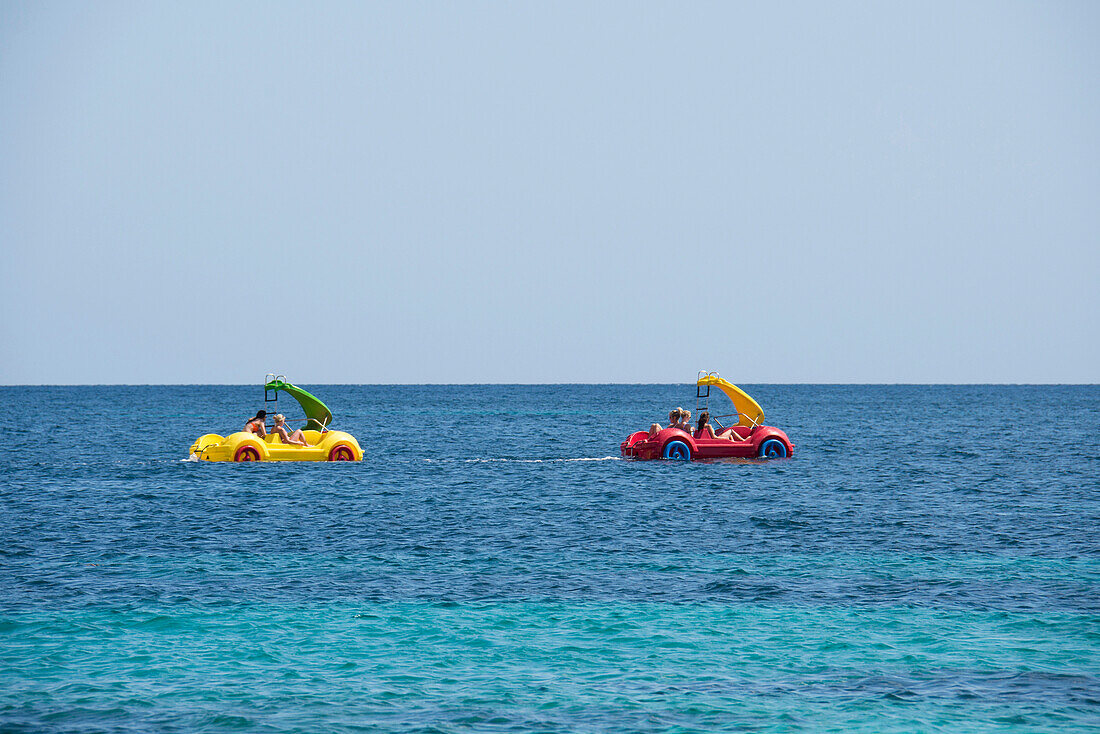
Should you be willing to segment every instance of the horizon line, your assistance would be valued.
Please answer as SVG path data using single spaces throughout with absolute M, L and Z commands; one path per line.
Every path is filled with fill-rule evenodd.
M 689 382 L 469 382 L 378 383 L 323 382 L 310 382 L 302 384 L 322 386 L 418 387 L 452 386 L 457 387 L 563 386 L 679 386 L 696 384 Z M 764 382 L 744 381 L 736 384 L 748 385 L 821 386 L 1056 386 L 1088 387 L 1100 385 L 1095 382 Z M 2 383 L 0 388 L 15 387 L 196 387 L 200 386 L 219 387 L 253 387 L 260 383 L 195 383 Z

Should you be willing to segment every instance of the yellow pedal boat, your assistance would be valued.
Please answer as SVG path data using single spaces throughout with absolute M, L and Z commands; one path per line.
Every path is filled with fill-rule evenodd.
M 284 443 L 277 434 L 269 433 L 265 438 L 245 430 L 224 436 L 212 433 L 203 435 L 192 444 L 190 450 L 191 457 L 203 461 L 243 462 L 248 461 L 360 461 L 364 453 L 354 437 L 346 432 L 327 429 L 332 419 L 332 413 L 320 400 L 306 391 L 287 382 L 283 376 L 268 375 L 265 385 L 265 404 L 274 408 L 267 413 L 273 416 L 277 411 L 278 392 L 285 392 L 295 399 L 305 412 L 306 418 L 302 433 L 309 447 Z

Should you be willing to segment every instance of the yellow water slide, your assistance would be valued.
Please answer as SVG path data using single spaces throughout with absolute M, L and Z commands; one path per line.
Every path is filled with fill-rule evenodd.
M 762 424 L 764 417 L 763 410 L 755 400 L 737 386 L 720 377 L 713 372 L 700 377 L 697 382 L 697 386 L 715 386 L 730 399 L 739 415 L 738 425 L 751 427 Z

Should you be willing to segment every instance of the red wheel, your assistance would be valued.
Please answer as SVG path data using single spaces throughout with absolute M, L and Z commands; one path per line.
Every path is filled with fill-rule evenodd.
M 261 459 L 259 452 L 254 446 L 242 446 L 235 452 L 234 461 L 239 462 L 251 462 L 260 461 Z
M 332 461 L 350 461 L 354 460 L 354 456 L 350 447 L 346 445 L 338 445 L 331 450 L 327 460 Z

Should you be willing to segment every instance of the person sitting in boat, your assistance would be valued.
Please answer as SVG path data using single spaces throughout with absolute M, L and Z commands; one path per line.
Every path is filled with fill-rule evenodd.
M 679 425 L 681 418 L 681 410 L 679 408 L 671 410 L 668 417 L 669 421 L 668 427 L 671 428 L 680 427 Z M 653 437 L 662 430 L 662 428 L 659 423 L 654 423 L 650 425 L 649 436 Z
M 255 434 L 261 437 L 265 437 L 267 433 L 265 425 L 267 412 L 264 410 L 259 410 L 256 415 L 246 423 L 244 431 Z
M 690 421 L 691 415 L 691 411 L 680 408 L 680 418 L 676 427 L 690 434 L 692 430 Z
M 710 423 L 710 419 L 709 412 L 703 411 L 699 417 L 697 427 L 694 433 L 694 438 L 699 439 L 704 437 L 726 439 L 732 441 L 739 441 L 741 438 L 732 427 L 724 429 L 716 433 Z
M 292 433 L 288 433 L 285 424 L 285 417 L 281 414 L 274 415 L 274 424 L 273 433 L 277 433 L 284 443 L 308 447 L 310 445 L 301 429 L 297 429 Z

